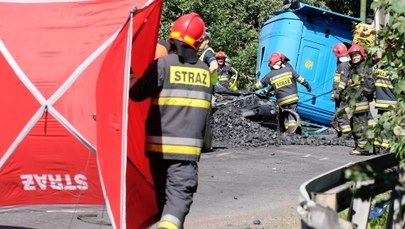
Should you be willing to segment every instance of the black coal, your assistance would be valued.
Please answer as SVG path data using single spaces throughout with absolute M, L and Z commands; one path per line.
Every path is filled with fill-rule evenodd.
M 333 130 L 321 135 L 306 135 L 306 130 L 303 126 L 303 135 L 282 133 L 280 131 L 271 129 L 251 120 L 242 117 L 240 110 L 238 107 L 231 105 L 227 105 L 215 110 L 214 115 L 213 142 L 213 146 L 217 148 L 252 147 L 260 147 L 272 145 L 278 146 L 281 145 L 309 145 L 313 146 L 324 145 L 337 145 L 353 147 L 354 141 L 350 139 L 337 138 Z

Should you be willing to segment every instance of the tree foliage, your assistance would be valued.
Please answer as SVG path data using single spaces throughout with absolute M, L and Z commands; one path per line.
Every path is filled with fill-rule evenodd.
M 401 159 L 405 159 L 405 74 L 405 55 L 404 51 L 405 43 L 405 29 L 403 26 L 405 22 L 405 1 L 377 0 L 372 4 L 372 8 L 376 10 L 379 9 L 384 10 L 389 17 L 388 23 L 379 30 L 377 34 L 377 39 L 378 41 L 375 47 L 369 49 L 370 57 L 378 56 L 380 60 L 380 64 L 391 70 L 388 73 L 390 77 L 395 83 L 394 89 L 399 102 L 397 108 L 378 117 L 378 124 L 373 133 L 367 133 L 371 137 L 379 138 L 383 137 L 389 139 L 392 146 L 392 152 L 396 153 Z
M 220 1 L 212 0 L 192 1 L 178 0 L 173 0 L 169 1 L 165 1 L 162 14 L 160 37 L 167 38 L 169 33 L 171 23 L 178 17 L 186 13 L 193 12 L 199 13 L 203 18 L 206 23 L 207 31 L 211 33 L 212 38 L 209 45 L 216 51 L 222 50 L 231 58 L 234 68 L 238 70 L 240 77 L 241 85 L 245 87 L 250 84 L 255 80 L 256 72 L 256 62 L 260 31 L 262 23 L 271 18 L 274 12 L 281 10 L 283 0 L 243 0 L 245 1 L 229 0 Z M 303 2 L 320 7 L 326 7 L 326 1 L 307 0 Z

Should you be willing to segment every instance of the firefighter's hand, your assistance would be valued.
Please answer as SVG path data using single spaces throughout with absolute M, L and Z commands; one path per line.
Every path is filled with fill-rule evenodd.
M 255 92 L 257 90 L 254 84 L 250 89 L 249 91 L 251 92 Z
M 308 82 L 306 82 L 302 85 L 308 90 L 306 91 L 311 92 L 312 89 Z

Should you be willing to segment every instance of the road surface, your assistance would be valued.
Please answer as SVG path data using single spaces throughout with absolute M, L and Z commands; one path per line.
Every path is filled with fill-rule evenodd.
M 302 183 L 318 175 L 348 163 L 362 160 L 367 158 L 348 155 L 350 148 L 341 146 L 322 146 L 291 145 L 287 146 L 272 146 L 259 148 L 217 149 L 213 152 L 203 154 L 199 165 L 199 186 L 190 213 L 186 219 L 185 229 L 205 229 L 210 228 L 214 229 L 229 228 L 271 229 L 275 228 L 286 229 L 300 228 L 299 216 L 296 212 L 299 187 Z M 78 207 L 72 211 L 32 211 L 28 209 L 22 209 L 16 212 L 0 213 L 0 229 L 48 229 L 67 228 L 82 229 L 111 228 L 105 209 L 99 207 L 83 208 Z M 78 220 L 77 216 L 88 216 Z

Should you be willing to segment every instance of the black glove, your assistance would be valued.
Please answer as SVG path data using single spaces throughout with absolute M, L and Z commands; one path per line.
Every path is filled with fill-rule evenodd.
M 255 92 L 257 90 L 255 85 L 253 85 L 250 89 L 249 91 L 251 92 Z
M 303 86 L 308 90 L 306 91 L 311 92 L 312 88 L 311 90 L 311 87 L 307 81 L 306 80 L 303 84 Z

